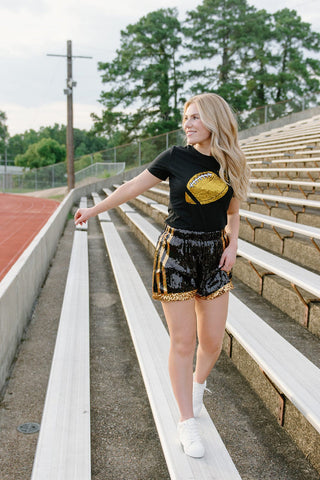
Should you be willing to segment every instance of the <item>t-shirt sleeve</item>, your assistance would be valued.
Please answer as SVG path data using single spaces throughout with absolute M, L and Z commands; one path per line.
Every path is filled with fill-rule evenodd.
M 157 156 L 151 163 L 147 169 L 153 175 L 162 180 L 166 180 L 168 177 L 170 173 L 170 163 L 172 151 L 172 149 L 168 149 Z

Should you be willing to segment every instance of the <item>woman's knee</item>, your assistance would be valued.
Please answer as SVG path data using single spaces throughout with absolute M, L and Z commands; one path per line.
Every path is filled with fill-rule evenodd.
M 199 339 L 199 348 L 203 351 L 208 354 L 214 355 L 221 352 L 222 348 L 222 339 L 218 338 L 211 338 L 211 339 L 207 337 L 203 339 Z
M 178 338 L 171 338 L 170 343 L 171 347 L 171 351 L 180 356 L 187 357 L 194 354 L 195 349 L 196 345 L 196 337 L 194 336 L 195 337 L 185 338 L 182 337 Z

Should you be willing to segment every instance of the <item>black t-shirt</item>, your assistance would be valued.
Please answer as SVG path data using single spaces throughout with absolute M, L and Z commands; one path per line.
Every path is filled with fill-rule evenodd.
M 232 187 L 219 177 L 220 165 L 214 157 L 202 154 L 193 147 L 189 145 L 185 147 L 175 146 L 163 152 L 149 165 L 148 170 L 151 174 L 162 180 L 169 178 L 170 194 L 170 200 L 168 210 L 169 214 L 165 221 L 170 227 L 195 231 L 215 231 L 224 229 L 227 223 L 227 212 L 230 201 L 233 195 Z

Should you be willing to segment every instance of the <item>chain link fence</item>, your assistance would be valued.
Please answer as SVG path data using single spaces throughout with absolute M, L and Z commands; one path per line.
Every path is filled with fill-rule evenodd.
M 29 170 L 22 170 L 17 167 L 17 172 L 12 167 L 5 173 L 0 173 L 0 183 L 3 192 L 18 193 L 25 193 L 40 190 L 45 190 L 54 188 L 67 186 L 67 172 L 66 161 L 53 165 L 41 168 Z M 125 168 L 125 162 L 110 163 L 107 162 L 103 163 L 95 163 L 75 172 L 75 181 L 76 187 L 85 183 L 89 183 L 121 173 Z
M 164 150 L 174 145 L 185 145 L 185 136 L 182 128 L 167 133 L 127 144 L 113 147 L 102 151 L 83 156 L 75 160 L 74 164 L 76 185 L 81 184 L 114 175 L 121 172 L 124 168 L 128 169 L 148 163 Z M 66 161 L 46 167 L 31 170 L 15 171 L 15 167 L 0 166 L 0 184 L 2 191 L 23 193 L 24 192 L 53 188 L 67 185 L 67 172 Z M 253 110 L 235 114 L 239 125 L 239 130 L 250 128 L 306 109 L 320 105 L 320 92 L 297 99 L 293 99 L 257 108 Z
M 300 112 L 310 108 L 316 107 L 320 105 L 320 92 L 304 97 L 300 99 L 296 98 L 268 105 L 236 114 L 239 127 L 239 130 L 243 130 L 263 124 L 276 119 L 282 118 L 292 113 Z

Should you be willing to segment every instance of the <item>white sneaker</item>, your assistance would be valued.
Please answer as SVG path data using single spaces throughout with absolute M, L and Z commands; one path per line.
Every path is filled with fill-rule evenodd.
M 202 407 L 203 407 L 203 399 L 204 391 L 209 389 L 206 389 L 206 381 L 202 384 L 195 382 L 193 382 L 193 409 L 194 417 L 198 417 L 200 415 Z
M 178 423 L 178 431 L 179 439 L 183 447 L 185 454 L 196 458 L 200 458 L 204 456 L 205 450 L 198 430 L 198 426 L 194 417 Z

